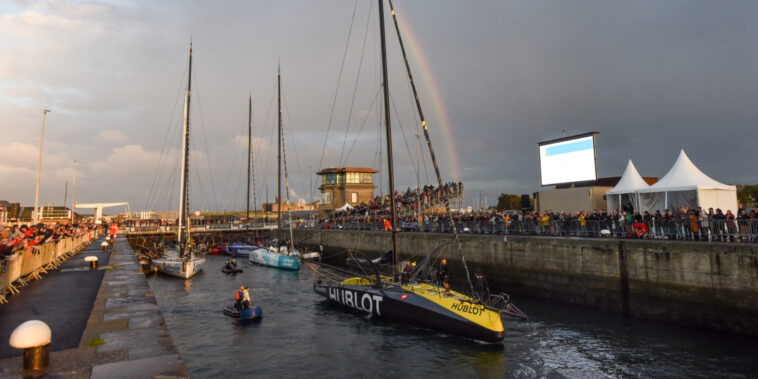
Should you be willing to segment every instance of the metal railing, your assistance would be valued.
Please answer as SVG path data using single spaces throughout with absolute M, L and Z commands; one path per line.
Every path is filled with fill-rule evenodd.
M 758 242 L 758 220 L 678 220 L 637 222 L 629 223 L 613 220 L 563 220 L 543 221 L 534 219 L 516 220 L 505 220 L 501 218 L 473 220 L 456 220 L 458 232 L 475 234 L 524 235 L 568 237 L 605 238 L 632 238 L 643 239 L 705 241 L 740 242 Z M 384 230 L 383 218 L 344 218 L 318 221 L 313 227 L 324 229 L 380 231 Z M 433 233 L 453 233 L 449 221 L 426 219 L 419 228 L 417 221 L 399 221 L 397 226 L 399 231 L 409 231 Z
M 253 229 L 257 230 L 266 229 L 276 229 L 277 225 L 276 223 L 252 223 L 248 224 L 244 223 L 225 223 L 221 224 L 215 223 L 206 223 L 202 224 L 192 224 L 190 233 L 197 233 L 219 231 L 244 231 L 248 229 Z M 177 225 L 145 225 L 123 226 L 119 229 L 126 235 L 134 234 L 153 233 L 176 233 Z M 293 225 L 296 223 L 293 219 Z
M 31 280 L 39 279 L 50 270 L 59 267 L 61 263 L 78 252 L 98 235 L 97 231 L 87 231 L 78 236 L 64 238 L 59 241 L 28 247 L 16 253 L 5 258 L 0 269 L 0 304 L 7 303 L 6 294 L 18 294 L 21 287 L 26 286 Z

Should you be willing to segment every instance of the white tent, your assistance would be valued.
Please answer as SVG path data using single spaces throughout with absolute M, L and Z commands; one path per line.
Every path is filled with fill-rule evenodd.
M 634 165 L 630 159 L 620 180 L 614 188 L 606 192 L 606 199 L 609 211 L 623 208 L 625 206 L 631 205 L 634 210 L 638 211 L 641 209 L 640 204 L 639 191 L 650 187 L 641 176 Z
M 737 204 L 736 187 L 721 183 L 709 177 L 696 167 L 682 150 L 672 167 L 666 175 L 656 183 L 645 189 L 639 190 L 639 194 L 641 209 L 651 211 L 670 209 L 671 210 L 685 206 L 689 207 L 714 208 L 721 208 L 724 213 L 728 210 L 737 211 Z
M 336 209 L 335 211 L 339 211 L 337 212 L 349 210 L 355 208 L 348 203 L 345 203 L 344 205 Z

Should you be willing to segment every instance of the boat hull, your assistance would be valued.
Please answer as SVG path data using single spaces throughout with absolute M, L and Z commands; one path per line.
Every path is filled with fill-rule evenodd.
M 414 289 L 407 286 L 392 286 L 380 289 L 367 285 L 350 285 L 330 283 L 318 280 L 314 285 L 314 291 L 329 300 L 347 308 L 381 317 L 432 329 L 467 338 L 490 343 L 497 343 L 504 339 L 504 331 L 499 313 L 487 309 L 480 305 L 465 300 L 456 293 L 448 297 L 427 293 L 421 289 Z
M 202 266 L 205 262 L 205 258 L 193 258 L 186 261 L 175 259 L 156 259 L 151 262 L 152 266 L 157 269 L 157 271 L 168 275 L 184 279 L 188 279 L 192 277 L 202 270 Z
M 249 261 L 260 265 L 296 271 L 300 269 L 299 258 L 276 253 L 265 249 L 260 248 L 250 252 Z
M 262 309 L 257 306 L 252 306 L 247 309 L 237 310 L 234 306 L 224 307 L 223 313 L 228 316 L 242 320 L 258 320 L 262 319 Z
M 226 247 L 226 250 L 229 255 L 237 257 L 238 256 L 244 257 L 248 257 L 251 251 L 252 251 L 260 247 L 244 244 L 233 244 Z

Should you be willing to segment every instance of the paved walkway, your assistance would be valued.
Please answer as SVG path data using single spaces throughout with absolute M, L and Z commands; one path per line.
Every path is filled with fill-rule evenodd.
M 155 298 L 126 239 L 119 236 L 110 255 L 107 269 L 99 271 L 104 273 L 100 287 L 90 313 L 84 313 L 89 317 L 77 347 L 51 353 L 51 362 L 45 373 L 52 377 L 95 378 L 131 378 L 170 377 L 189 377 L 186 368 L 175 347 Z M 23 377 L 21 357 L 16 357 L 0 361 L 0 377 Z M 53 342 L 58 337 L 53 329 Z M 98 241 L 92 245 L 100 246 Z M 82 257 L 89 254 L 79 253 Z
M 51 351 L 58 351 L 78 347 L 105 272 L 104 270 L 88 271 L 89 264 L 83 260 L 88 255 L 96 255 L 100 262 L 108 262 L 111 252 L 103 252 L 98 240 L 63 263 L 60 268 L 43 276 L 43 279 L 31 281 L 28 286 L 21 288 L 21 292 L 8 298 L 8 304 L 0 305 L 0 359 L 23 355 L 23 351 L 12 348 L 8 343 L 10 335 L 17 326 L 28 320 L 41 320 L 50 326 L 52 333 Z

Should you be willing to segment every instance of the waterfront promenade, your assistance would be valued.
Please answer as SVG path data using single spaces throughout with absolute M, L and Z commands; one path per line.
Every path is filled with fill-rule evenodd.
M 52 331 L 50 366 L 41 373 L 56 377 L 94 378 L 171 376 L 188 377 L 184 363 L 177 351 L 154 296 L 126 239 L 119 237 L 110 252 L 103 252 L 100 243 L 103 239 L 97 240 L 41 280 L 32 281 L 20 294 L 10 297 L 8 304 L 0 306 L 0 323 L 4 325 L 0 333 L 3 343 L 0 352 L 0 377 L 23 377 L 22 351 L 7 346 L 8 337 L 14 328 L 23 321 L 38 319 L 47 323 Z M 100 263 L 98 270 L 91 272 L 83 257 L 96 255 Z

